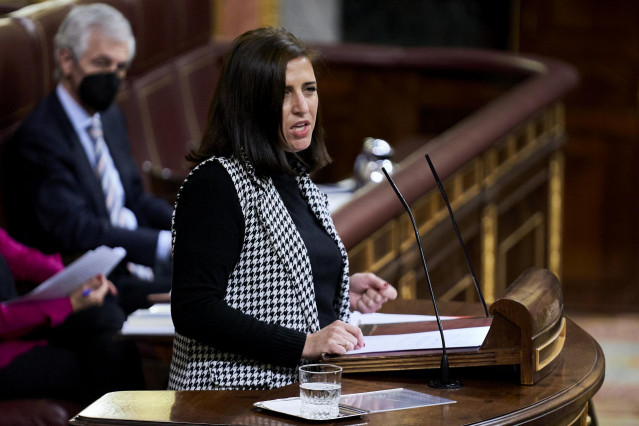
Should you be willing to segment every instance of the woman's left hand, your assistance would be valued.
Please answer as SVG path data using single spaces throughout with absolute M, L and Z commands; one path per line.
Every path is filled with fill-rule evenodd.
M 372 273 L 355 273 L 350 278 L 350 305 L 351 309 L 359 311 L 363 313 L 369 313 L 377 311 L 383 304 L 389 300 L 394 300 L 397 296 L 397 292 L 394 287 L 384 280 Z

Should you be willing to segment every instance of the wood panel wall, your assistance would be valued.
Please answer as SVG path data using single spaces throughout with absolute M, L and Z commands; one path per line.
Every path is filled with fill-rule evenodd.
M 639 303 L 639 292 L 636 288 L 639 277 L 639 170 L 636 164 L 639 158 L 639 3 L 633 0 L 614 0 L 603 2 L 595 0 L 527 0 L 520 2 L 520 15 L 518 48 L 521 52 L 536 53 L 562 59 L 576 66 L 581 76 L 580 86 L 566 98 L 566 123 L 568 138 L 565 148 L 566 161 L 564 275 L 567 308 L 634 311 Z
M 564 218 L 563 281 L 567 291 L 566 306 L 574 309 L 633 310 L 639 303 L 639 292 L 634 288 L 639 278 L 639 223 L 636 219 L 639 215 L 639 168 L 634 165 L 639 157 L 639 3 L 633 0 L 512 0 L 508 7 L 512 12 L 510 25 L 509 38 L 505 44 L 508 49 L 524 53 L 535 53 L 564 60 L 577 66 L 581 77 L 581 86 L 566 99 L 566 127 L 568 138 L 564 149 L 566 160 L 565 214 Z M 234 7 L 249 7 L 255 23 L 259 16 L 274 16 L 251 0 L 232 1 Z M 229 30 L 231 21 L 223 17 L 221 7 L 231 7 L 230 0 L 216 0 L 218 19 L 224 19 Z M 361 135 L 353 135 L 350 140 L 359 145 Z M 272 12 L 278 5 L 272 1 L 267 3 Z M 381 138 L 386 132 L 378 132 Z

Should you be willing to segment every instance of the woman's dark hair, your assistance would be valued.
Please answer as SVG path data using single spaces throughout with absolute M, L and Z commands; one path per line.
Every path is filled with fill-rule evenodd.
M 317 76 L 319 55 L 285 30 L 267 27 L 248 31 L 235 40 L 225 57 L 220 77 L 210 107 L 207 126 L 199 148 L 190 152 L 186 159 L 197 164 L 212 156 L 233 157 L 252 163 L 258 176 L 268 176 L 282 173 L 295 174 L 286 157 L 286 153 L 283 149 L 284 139 L 281 128 L 283 103 L 285 94 L 286 68 L 289 61 L 301 57 L 308 57 Z M 297 153 L 298 160 L 311 172 L 331 162 L 325 147 L 320 111 L 318 106 L 315 126 L 309 148 Z

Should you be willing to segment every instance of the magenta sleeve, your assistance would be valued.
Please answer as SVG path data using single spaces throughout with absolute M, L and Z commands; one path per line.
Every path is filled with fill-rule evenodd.
M 28 334 L 37 329 L 45 327 L 54 327 L 62 323 L 72 312 L 72 305 L 69 297 L 42 301 L 23 302 L 11 304 L 6 304 L 0 303 L 0 339 L 5 340 L 14 339 Z
M 54 254 L 48 255 L 43 253 L 36 249 L 24 245 L 14 240 L 4 229 L 0 228 L 0 254 L 6 259 L 15 281 L 21 281 L 39 284 L 64 268 L 60 254 Z

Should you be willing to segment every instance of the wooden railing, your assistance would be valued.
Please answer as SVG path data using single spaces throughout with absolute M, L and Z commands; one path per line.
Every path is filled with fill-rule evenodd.
M 423 142 L 400 162 L 394 174 L 394 180 L 410 205 L 417 220 L 431 278 L 438 297 L 447 300 L 476 300 L 473 283 L 442 198 L 424 157 L 428 153 L 442 179 L 487 302 L 492 302 L 527 267 L 547 267 L 561 278 L 561 258 L 564 162 L 561 147 L 565 140 L 564 109 L 560 99 L 578 82 L 577 72 L 570 65 L 551 59 L 480 50 L 414 48 L 362 48 L 349 50 L 340 46 L 322 50 L 327 63 L 328 87 L 325 81 L 319 86 L 324 108 L 329 110 L 334 98 L 327 103 L 325 93 L 344 95 L 348 89 L 333 90 L 331 77 L 351 74 L 352 81 L 364 81 L 363 74 L 392 76 L 388 81 L 402 82 L 410 78 L 420 83 L 412 85 L 418 90 L 429 91 L 426 76 L 451 74 L 469 76 L 491 83 L 502 78 L 501 91 L 483 90 L 492 97 L 460 121 L 435 136 L 422 135 Z M 369 185 L 356 192 L 352 200 L 333 214 L 335 224 L 349 252 L 352 272 L 372 270 L 397 285 L 402 298 L 428 297 L 424 274 L 410 221 L 389 184 L 384 182 Z M 392 121 L 396 116 L 397 102 L 381 98 L 374 105 Z M 421 97 L 400 93 L 398 99 L 409 99 L 410 108 L 420 108 Z M 342 110 L 340 120 L 349 123 Z M 408 133 L 412 136 L 419 131 L 411 128 Z M 330 124 L 327 120 L 329 139 L 331 135 Z M 484 89 L 476 89 L 470 98 Z M 457 94 L 461 106 L 464 100 Z

